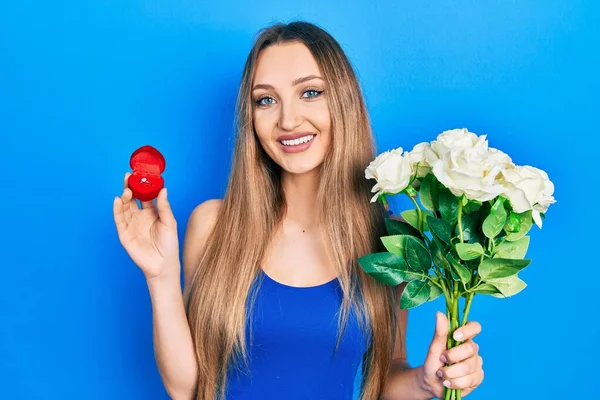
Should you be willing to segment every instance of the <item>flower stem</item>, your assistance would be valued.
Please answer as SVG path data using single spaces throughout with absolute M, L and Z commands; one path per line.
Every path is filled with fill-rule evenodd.
M 467 318 L 470 311 L 470 309 L 474 295 L 474 293 L 468 293 L 466 298 L 466 302 L 465 307 L 463 312 L 463 316 L 461 324 L 461 326 L 464 326 L 467 322 Z
M 415 205 L 418 218 L 418 228 L 421 234 L 423 234 L 423 218 L 422 211 L 415 198 L 412 196 L 408 194 L 407 195 Z
M 438 269 L 437 267 L 434 267 L 433 270 L 435 274 L 439 279 L 440 284 L 439 285 L 444 295 L 446 302 L 447 305 L 448 303 L 449 293 L 446 284 L 445 280 L 442 274 Z
M 454 332 L 458 327 L 458 318 L 459 320 L 458 312 L 458 308 L 460 296 L 458 290 L 458 285 L 457 283 L 454 287 L 453 302 L 452 304 L 453 306 L 451 322 L 451 334 L 455 333 Z
M 464 243 L 464 238 L 462 226 L 462 212 L 463 208 L 462 197 L 460 197 L 458 203 L 458 217 L 457 215 L 458 221 L 459 235 L 460 239 L 460 243 Z
M 454 290 L 453 312 L 450 335 L 452 335 L 459 326 L 459 316 L 458 309 L 460 296 L 458 292 L 458 284 L 456 284 Z M 461 197 L 458 201 L 458 212 L 457 219 L 460 243 L 464 243 L 464 236 L 462 223 L 463 203 L 463 198 Z M 464 326 L 466 323 L 472 300 L 474 294 L 472 293 L 467 294 L 467 299 L 463 313 L 462 322 L 460 326 Z M 450 400 L 462 400 L 461 389 L 451 389 Z M 467 291 L 468 287 L 464 287 Z M 455 341 L 453 345 L 457 345 Z
M 445 393 L 444 400 L 452 400 L 452 390 L 446 389 L 445 388 Z
M 458 288 L 458 283 L 454 287 L 453 305 L 451 329 L 450 333 L 452 336 L 458 327 L 459 315 L 459 302 L 460 296 Z M 451 389 L 452 395 L 451 399 L 456 400 L 460 397 L 459 390 Z M 457 342 L 452 338 L 452 343 L 453 347 L 457 345 Z
M 383 205 L 387 213 L 388 211 L 389 213 L 389 205 L 385 194 L 381 194 L 378 198 L 378 199 Z

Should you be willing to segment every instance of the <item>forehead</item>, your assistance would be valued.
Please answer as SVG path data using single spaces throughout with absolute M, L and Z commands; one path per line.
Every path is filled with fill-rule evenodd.
M 311 75 L 321 75 L 317 63 L 309 49 L 302 43 L 293 42 L 289 43 L 275 44 L 263 49 L 258 57 L 254 75 L 253 84 L 261 84 L 259 83 L 271 84 L 275 86 L 287 86 L 291 85 L 292 81 L 300 77 Z

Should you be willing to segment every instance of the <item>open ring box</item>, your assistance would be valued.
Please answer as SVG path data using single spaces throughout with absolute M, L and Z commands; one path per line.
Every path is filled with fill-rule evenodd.
M 155 148 L 146 144 L 134 151 L 130 159 L 130 166 L 133 171 L 128 180 L 128 186 L 133 193 L 133 197 L 141 201 L 149 201 L 155 199 L 158 195 L 160 191 L 164 186 L 164 180 L 161 174 L 165 170 L 166 164 L 164 156 Z

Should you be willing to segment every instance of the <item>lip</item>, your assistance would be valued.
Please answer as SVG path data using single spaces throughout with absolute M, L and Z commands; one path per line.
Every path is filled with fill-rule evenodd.
M 312 132 L 298 132 L 298 133 L 282 135 L 277 138 L 277 141 L 281 142 L 283 140 L 292 140 L 300 138 L 309 135 L 316 136 L 316 134 Z
M 288 135 L 282 136 L 282 140 L 293 140 L 291 139 L 286 139 L 286 137 L 292 137 L 296 138 L 306 136 L 309 134 L 315 136 L 310 141 L 297 145 L 292 146 L 288 146 L 284 145 L 281 141 L 278 142 L 280 147 L 283 152 L 288 153 L 300 153 L 305 151 L 309 149 L 315 140 L 317 135 L 312 133 L 303 133 L 301 134 Z

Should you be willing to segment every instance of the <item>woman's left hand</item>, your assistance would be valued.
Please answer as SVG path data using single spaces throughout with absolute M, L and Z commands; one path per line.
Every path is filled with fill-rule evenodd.
M 481 324 L 471 321 L 464 326 L 457 329 L 454 334 L 454 338 L 462 343 L 447 351 L 446 344 L 448 332 L 448 318 L 442 313 L 438 311 L 437 316 L 436 330 L 423 366 L 420 379 L 422 387 L 434 398 L 443 398 L 444 386 L 454 389 L 462 389 L 462 396 L 467 395 L 480 385 L 484 377 L 482 357 L 478 353 L 479 347 L 472 339 L 481 332 Z M 446 366 L 447 362 L 452 365 Z

